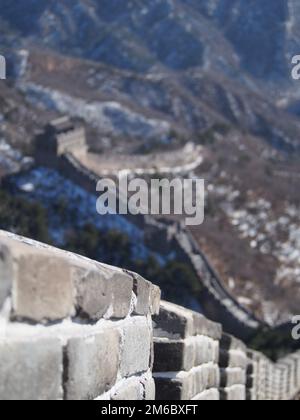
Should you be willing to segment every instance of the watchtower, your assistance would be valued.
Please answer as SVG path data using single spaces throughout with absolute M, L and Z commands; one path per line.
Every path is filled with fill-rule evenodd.
M 35 148 L 36 159 L 39 164 L 52 166 L 58 159 L 60 157 L 67 153 L 71 153 L 77 155 L 86 153 L 87 149 L 85 130 L 83 126 L 73 123 L 69 117 L 63 117 L 52 121 L 46 125 L 43 132 L 36 137 Z

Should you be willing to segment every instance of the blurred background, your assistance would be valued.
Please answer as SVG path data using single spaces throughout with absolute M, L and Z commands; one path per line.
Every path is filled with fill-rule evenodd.
M 0 197 L 0 228 L 80 253 L 94 259 L 137 271 L 161 286 L 165 298 L 201 311 L 201 283 L 189 265 L 170 253 L 164 256 L 155 242 L 145 241 L 143 229 L 130 221 L 118 216 L 99 217 L 95 210 L 95 196 L 68 178 L 57 168 L 38 165 L 35 159 L 35 139 L 51 120 L 65 115 L 85 129 L 89 152 L 99 167 L 120 170 L 125 166 L 145 167 L 151 161 L 159 173 L 160 166 L 185 166 L 197 161 L 189 176 L 204 178 L 206 182 L 206 218 L 204 224 L 190 231 L 199 248 L 207 258 L 227 290 L 239 304 L 255 315 L 265 325 L 252 340 L 252 345 L 273 355 L 276 349 L 298 345 L 290 342 L 288 334 L 276 331 L 276 327 L 287 323 L 300 309 L 300 199 L 299 195 L 300 111 L 300 82 L 291 79 L 292 57 L 300 52 L 300 3 L 292 0 L 62 0 L 0 0 L 0 53 L 6 57 L 8 78 L 0 83 L 0 175 L 2 182 Z

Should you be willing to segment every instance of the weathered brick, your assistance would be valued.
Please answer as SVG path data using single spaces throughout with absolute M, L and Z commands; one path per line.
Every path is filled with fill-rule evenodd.
M 217 365 L 210 365 L 207 367 L 208 371 L 208 388 L 219 388 L 220 384 L 220 373 L 219 366 Z
M 126 380 L 121 384 L 116 386 L 116 391 L 112 394 L 111 399 L 116 401 L 121 400 L 130 400 L 132 401 L 137 400 L 135 401 L 143 400 L 143 388 L 140 382 L 139 378 L 134 377 L 136 378 L 131 378 Z
M 219 391 L 218 389 L 208 389 L 210 390 L 205 390 L 205 391 L 195 396 L 192 400 L 197 401 L 216 401 L 220 400 L 220 396 Z
M 222 337 L 222 329 L 221 325 L 210 321 L 202 315 L 198 313 L 174 304 L 168 302 L 162 301 L 160 307 L 160 312 L 158 316 L 154 317 L 155 327 L 155 334 L 157 337 L 182 338 L 187 338 L 191 336 L 202 335 L 218 340 Z
M 143 377 L 141 381 L 144 388 L 144 399 L 148 401 L 152 401 L 155 400 L 155 382 L 150 372 Z
M 182 372 L 174 373 L 170 372 L 162 373 L 155 373 L 154 376 L 156 388 L 156 399 L 161 400 L 190 400 L 195 396 L 203 392 L 210 387 L 216 388 L 219 384 L 219 377 L 218 366 L 216 365 L 207 364 L 194 369 L 188 372 Z
M 193 379 L 194 383 L 194 387 L 192 392 L 191 393 L 190 398 L 196 395 L 201 393 L 208 388 L 209 378 L 209 371 L 206 365 L 203 365 L 193 372 L 188 373 Z
M 63 398 L 62 380 L 63 360 L 62 346 L 59 340 L 54 338 L 47 339 L 39 339 L 11 341 L 0 341 L 0 400 L 58 400 Z
M 159 313 L 161 292 L 160 293 L 160 288 L 154 285 L 137 274 L 130 271 L 130 273 L 134 281 L 134 291 L 137 297 L 137 301 L 134 313 L 138 315 L 157 314 Z
M 152 342 L 152 332 L 150 327 L 146 318 L 142 317 L 131 318 L 130 323 L 122 328 L 122 340 L 121 363 L 120 367 L 121 375 L 124 377 L 130 376 L 135 374 L 148 371 L 150 365 L 150 361 Z
M 215 341 L 208 337 L 202 336 L 198 336 L 194 338 L 195 346 L 195 366 L 201 365 L 206 363 L 213 362 L 217 363 L 218 359 L 218 342 Z
M 8 289 L 12 288 L 12 294 L 13 314 L 15 318 L 38 322 L 45 321 L 57 321 L 75 315 L 75 306 L 78 314 L 92 320 L 97 320 L 103 317 L 121 319 L 126 317 L 130 312 L 132 300 L 133 279 L 122 270 L 92 261 L 74 254 L 69 253 L 23 238 L 0 231 L 0 242 L 2 250 L 2 268 L 0 276 L 0 305 L 8 294 Z M 13 279 L 11 288 L 8 280 Z
M 115 329 L 108 329 L 96 334 L 85 337 L 79 337 L 70 339 L 65 349 L 65 386 L 66 398 L 69 400 L 88 400 L 96 398 L 110 389 L 116 382 L 119 364 L 120 344 L 120 333 Z
M 177 305 L 168 302 L 162 301 L 160 307 L 160 311 L 158 315 L 153 318 L 155 327 L 154 333 L 156 337 L 180 338 L 186 338 L 193 335 L 194 330 L 193 327 L 193 316 L 191 312 Z
M 219 361 L 220 367 L 231 367 L 233 368 L 238 367 L 242 368 L 246 370 L 248 365 L 248 360 L 246 356 L 246 354 L 241 351 L 237 350 L 232 350 L 228 351 L 224 350 L 220 350 L 220 354 Z
M 130 309 L 133 285 L 133 279 L 127 274 L 121 270 L 101 264 L 96 264 L 98 265 L 91 269 L 85 268 L 78 268 L 73 270 L 73 278 L 76 288 L 76 307 L 80 314 L 92 320 L 98 320 L 103 317 L 121 319 L 126 317 L 129 313 Z
M 221 387 L 226 388 L 226 387 L 230 387 L 237 384 L 241 385 L 245 385 L 246 383 L 246 372 L 244 369 L 238 368 L 228 368 L 224 369 L 220 369 L 221 379 Z
M 9 274 L 11 282 L 13 315 L 17 318 L 23 318 L 38 322 L 46 320 L 49 321 L 56 321 L 71 316 L 74 312 L 74 296 L 71 275 L 71 271 L 67 256 L 68 254 L 50 247 L 38 243 L 6 232 L 0 231 L 0 241 L 3 252 L 2 267 L 3 276 L 1 282 L 3 284 L 3 278 Z M 6 285 L 5 289 L 7 294 L 7 279 L 4 283 Z M 1 293 L 3 300 L 3 290 Z
M 241 385 L 234 385 L 234 386 L 220 390 L 220 394 L 221 400 L 234 401 L 242 401 L 246 400 L 246 390 L 245 386 Z
M 161 401 L 165 401 L 169 400 L 173 401 L 186 400 L 191 397 L 185 395 L 182 381 L 161 376 L 162 377 L 158 377 L 154 376 L 156 391 L 156 395 L 155 399 Z
M 193 326 L 194 332 L 193 330 L 193 335 L 202 335 L 207 336 L 214 339 L 215 340 L 220 340 L 222 336 L 222 327 L 221 325 L 211 321 L 206 318 L 202 315 L 196 312 L 191 311 L 193 316 Z
M 222 338 L 220 344 L 220 348 L 226 350 L 239 350 L 245 352 L 243 353 L 247 353 L 247 349 L 244 343 L 232 336 L 224 333 L 222 336 Z
M 154 285 L 153 284 L 150 290 L 150 314 L 153 315 L 158 315 L 160 310 L 161 292 L 160 288 Z
M 179 341 L 164 339 L 154 339 L 154 370 L 155 372 L 188 371 L 195 365 L 195 345 L 193 341 L 189 340 L 190 341 L 184 340 Z
M 28 319 L 39 322 L 44 320 L 55 321 L 65 318 L 73 314 L 74 308 L 73 302 L 74 300 L 70 266 L 66 260 L 58 257 L 53 257 L 49 255 L 36 254 L 32 252 L 28 254 L 20 255 L 17 261 L 15 261 L 15 268 L 13 288 L 13 313 L 15 317 Z
M 176 374 L 172 373 L 158 374 L 154 374 L 154 377 L 156 389 L 156 400 L 190 400 L 195 394 L 195 375 L 191 373 L 180 372 Z

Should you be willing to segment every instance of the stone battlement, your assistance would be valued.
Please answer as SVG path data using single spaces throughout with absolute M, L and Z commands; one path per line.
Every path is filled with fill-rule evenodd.
M 183 400 L 292 400 L 300 391 L 300 351 L 272 364 L 263 354 L 249 350 L 242 342 L 223 332 L 221 325 L 208 320 L 203 315 L 167 302 L 160 302 L 160 289 L 136 274 L 102 264 L 74 254 L 5 232 L 0 232 L 0 400 L 14 399 L 119 400 Z
M 121 399 L 154 399 L 154 384 L 151 371 L 153 356 L 151 316 L 159 311 L 160 292 L 158 288 L 140 277 L 116 268 L 100 264 L 82 257 L 4 232 L 0 233 L 0 399 L 94 399 L 98 398 Z
M 67 153 L 74 153 L 79 156 L 85 154 L 87 150 L 85 131 L 83 127 L 74 123 L 67 117 L 63 117 L 52 121 L 45 127 L 43 132 L 36 137 L 35 142 L 35 155 L 37 164 L 55 166 L 57 163 L 57 159 Z

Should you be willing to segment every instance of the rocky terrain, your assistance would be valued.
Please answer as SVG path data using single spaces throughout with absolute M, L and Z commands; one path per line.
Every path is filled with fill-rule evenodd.
M 26 2 L 25 12 L 21 0 L 13 2 L 0 0 L 0 17 L 3 21 L 3 46 L 13 57 L 15 75 L 27 77 L 22 89 L 28 97 L 60 112 L 68 110 L 73 115 L 83 118 L 111 137 L 149 138 L 167 142 L 177 137 L 186 139 L 215 123 L 226 123 L 238 126 L 264 138 L 276 146 L 289 150 L 298 148 L 298 120 L 281 112 L 283 108 L 297 113 L 298 86 L 290 77 L 291 57 L 298 52 L 297 22 L 299 18 L 299 8 L 294 1 L 254 1 L 251 7 L 243 0 L 196 1 L 192 0 L 161 0 L 138 2 L 80 0 L 75 4 L 68 0 L 59 2 L 44 0 Z M 30 49 L 30 73 L 24 66 L 24 55 L 16 57 L 17 48 Z

